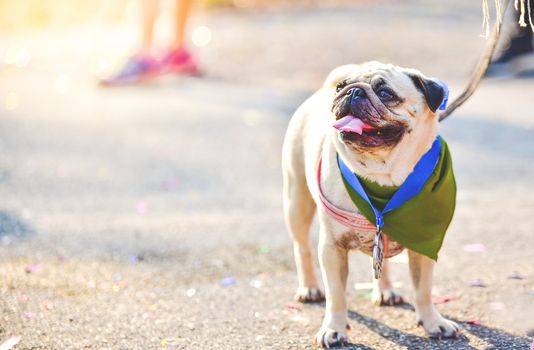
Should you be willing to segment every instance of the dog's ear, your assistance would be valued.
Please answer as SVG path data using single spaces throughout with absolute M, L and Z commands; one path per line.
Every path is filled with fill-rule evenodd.
M 408 74 L 417 89 L 425 96 L 425 99 L 430 109 L 434 112 L 439 108 L 442 103 L 445 96 L 445 91 L 443 87 L 435 81 L 431 79 L 425 78 L 419 75 L 415 74 Z

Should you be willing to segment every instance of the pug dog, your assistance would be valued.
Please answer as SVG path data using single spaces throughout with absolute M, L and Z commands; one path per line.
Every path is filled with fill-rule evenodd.
M 338 154 L 356 174 L 381 186 L 400 186 L 412 171 L 417 162 L 430 148 L 438 135 L 439 124 L 436 111 L 444 99 L 444 89 L 437 81 L 427 78 L 419 71 L 377 62 L 368 62 L 363 64 L 341 66 L 331 72 L 320 89 L 300 106 L 290 121 L 284 141 L 282 161 L 283 175 L 283 205 L 286 224 L 294 242 L 294 253 L 298 277 L 297 301 L 316 302 L 326 299 L 326 308 L 323 323 L 316 336 L 317 343 L 327 348 L 347 343 L 348 318 L 345 292 L 348 272 L 348 252 L 358 248 L 368 254 L 373 245 L 374 225 L 366 221 L 356 228 L 345 225 L 332 214 L 332 208 L 347 213 L 358 214 L 358 209 L 347 193 L 336 161 Z M 408 249 L 410 273 L 415 293 L 414 303 L 417 323 L 422 326 L 429 336 L 439 338 L 458 337 L 459 325 L 442 317 L 432 302 L 431 293 L 435 261 L 424 255 Z M 402 297 L 393 289 L 386 258 L 383 263 L 381 277 L 373 282 L 372 302 L 378 305 L 391 305 L 403 303 Z M 309 237 L 310 227 L 316 211 L 320 227 L 318 253 L 325 294 L 321 290 L 315 273 Z M 391 252 L 399 252 L 399 246 L 392 242 L 385 242 Z

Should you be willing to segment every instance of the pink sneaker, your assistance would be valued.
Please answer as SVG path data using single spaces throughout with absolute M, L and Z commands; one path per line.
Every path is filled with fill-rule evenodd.
M 101 80 L 99 84 L 106 86 L 112 86 L 132 84 L 139 83 L 162 73 L 162 66 L 160 62 L 151 56 L 143 55 L 135 55 L 128 60 L 123 68 L 117 73 L 107 78 Z
M 177 49 L 172 51 L 171 51 L 165 55 L 162 61 L 162 68 L 165 73 L 177 74 L 182 75 L 194 75 L 192 76 L 200 75 L 200 72 L 196 58 L 188 51 L 185 49 Z

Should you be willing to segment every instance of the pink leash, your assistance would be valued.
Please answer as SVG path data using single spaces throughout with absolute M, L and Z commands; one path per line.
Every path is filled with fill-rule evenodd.
M 322 158 L 318 162 L 317 179 L 320 199 L 324 206 L 327 213 L 340 223 L 350 228 L 365 232 L 373 232 L 376 230 L 376 226 L 370 223 L 363 215 L 341 209 L 332 204 L 324 195 L 321 186 L 321 178 Z M 389 238 L 386 234 L 383 234 L 383 239 L 385 250 L 384 255 L 388 258 Z

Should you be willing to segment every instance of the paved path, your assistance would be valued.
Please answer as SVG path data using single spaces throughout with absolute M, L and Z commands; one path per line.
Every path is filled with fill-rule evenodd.
M 321 323 L 323 305 L 294 306 L 291 301 L 296 282 L 289 239 L 282 222 L 281 203 L 280 149 L 284 131 L 291 113 L 319 81 L 326 71 L 350 54 L 355 60 L 377 55 L 377 47 L 346 48 L 347 38 L 331 34 L 334 30 L 347 35 L 360 27 L 362 42 L 371 43 L 369 35 L 384 27 L 370 20 L 381 13 L 376 5 L 361 6 L 342 10 L 293 10 L 286 13 L 217 13 L 208 18 L 222 33 L 202 54 L 210 69 L 205 79 L 165 79 L 143 87 L 108 90 L 99 89 L 67 59 L 61 73 L 35 64 L 24 71 L 4 68 L 0 76 L 1 102 L 16 93 L 18 108 L 0 111 L 0 339 L 21 334 L 21 349 L 185 349 L 312 348 L 311 339 Z M 352 256 L 349 301 L 353 349 L 526 349 L 532 340 L 534 305 L 533 225 L 534 117 L 532 110 L 533 81 L 496 79 L 486 81 L 471 102 L 443 125 L 443 133 L 452 148 L 459 189 L 457 212 L 443 249 L 436 277 L 435 295 L 453 295 L 457 298 L 438 307 L 444 314 L 461 323 L 465 330 L 460 340 L 428 340 L 416 325 L 411 307 L 378 309 L 371 306 L 363 283 L 370 281 L 369 262 L 359 254 Z M 441 48 L 426 46 L 444 34 L 446 22 L 450 33 L 445 46 L 466 35 L 478 35 L 479 27 L 467 25 L 476 18 L 478 7 L 469 7 L 461 18 L 450 15 L 445 7 L 429 8 L 415 2 L 413 8 L 428 16 L 399 27 L 410 15 L 409 10 L 393 15 L 403 6 L 393 5 L 385 14 L 401 39 L 426 30 L 424 43 L 410 43 L 423 51 L 397 54 L 383 42 L 383 58 L 419 67 L 448 80 L 456 90 L 463 85 L 463 75 L 454 68 L 465 56 L 436 57 Z M 295 59 L 296 51 L 309 58 L 317 51 L 303 39 L 316 34 L 323 29 L 341 54 L 323 53 L 321 60 Z M 410 290 L 406 263 L 402 256 L 394 263 L 393 276 L 407 296 Z M 263 43 L 279 45 L 278 61 L 259 54 L 261 43 L 248 40 L 251 35 L 265 39 Z M 476 56 L 477 47 L 458 41 L 454 51 Z M 246 25 L 250 28 L 234 45 L 230 46 L 231 31 Z M 465 244 L 482 244 L 483 251 L 471 253 L 464 251 Z M 473 279 L 481 279 L 487 287 L 468 287 Z M 294 47 L 288 29 L 303 41 Z M 435 57 L 443 65 L 435 66 L 422 57 Z M 516 270 L 524 279 L 509 279 Z M 263 25 L 275 23 L 267 35 Z M 480 326 L 466 323 L 472 319 L 480 320 Z M 337 28 L 331 23 L 344 23 L 347 28 Z

